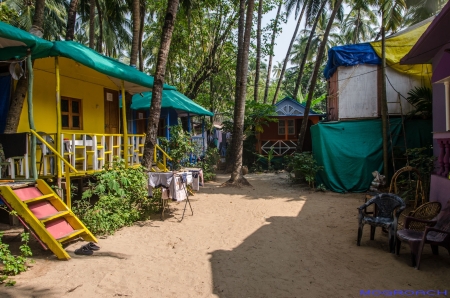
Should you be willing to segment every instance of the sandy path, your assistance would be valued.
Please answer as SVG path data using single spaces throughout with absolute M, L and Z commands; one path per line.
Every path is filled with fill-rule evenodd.
M 409 248 L 403 246 L 399 258 L 387 252 L 388 238 L 378 230 L 374 241 L 369 241 L 369 227 L 364 232 L 361 248 L 356 246 L 356 234 L 357 230 L 356 209 L 363 201 L 361 194 L 315 193 L 286 183 L 284 174 L 261 174 L 246 176 L 254 187 L 241 189 L 220 187 L 227 177 L 219 175 L 218 182 L 209 183 L 191 199 L 194 210 L 194 216 L 187 215 L 181 223 L 177 222 L 184 204 L 170 204 L 174 215 L 162 222 L 158 218 L 123 229 L 114 235 L 100 241 L 101 251 L 91 256 L 80 256 L 72 254 L 82 243 L 71 244 L 67 249 L 73 258 L 69 262 L 59 261 L 48 252 L 38 252 L 32 269 L 16 277 L 17 285 L 12 288 L 0 288 L 0 297 L 237 297 L 360 297 L 360 290 L 408 290 L 423 290 L 434 289 L 450 291 L 450 257 L 443 249 L 439 257 L 432 256 L 430 248 L 425 249 L 420 272 L 409 267 Z

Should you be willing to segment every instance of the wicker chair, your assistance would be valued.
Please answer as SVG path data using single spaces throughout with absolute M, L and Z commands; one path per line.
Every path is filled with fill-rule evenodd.
M 423 186 L 421 177 L 419 172 L 417 169 L 410 166 L 406 166 L 398 170 L 393 176 L 391 180 L 389 191 L 389 193 L 393 193 L 399 195 L 399 188 L 397 180 L 403 173 L 410 172 L 409 174 L 414 173 L 417 177 L 414 205 L 413 209 L 415 209 L 419 206 L 425 203 L 425 192 Z M 421 201 L 419 204 L 419 197 Z
M 417 219 L 426 220 L 432 220 L 440 213 L 441 209 L 441 204 L 438 202 L 430 202 L 423 204 L 415 210 L 409 212 L 408 216 L 401 216 L 399 221 L 397 230 L 402 230 L 404 227 L 405 217 L 412 217 Z M 420 231 L 424 231 L 428 224 L 422 222 L 416 221 L 412 221 L 409 225 L 410 230 Z
M 393 253 L 395 249 L 396 234 L 397 230 L 399 216 L 406 207 L 405 203 L 403 199 L 394 194 L 386 193 L 382 193 L 374 197 L 364 204 L 358 207 L 359 212 L 358 221 L 359 225 L 358 230 L 357 246 L 361 246 L 360 245 L 364 224 L 369 224 L 371 227 L 370 239 L 373 241 L 376 227 L 381 227 L 387 229 L 389 233 L 389 250 Z M 365 209 L 372 204 L 377 206 L 374 216 L 369 216 L 365 213 Z
M 398 255 L 400 250 L 402 241 L 406 242 L 409 244 L 411 251 L 411 264 L 417 269 L 419 269 L 422 251 L 425 244 L 430 244 L 434 255 L 438 255 L 438 246 L 444 246 L 450 254 L 450 200 L 446 207 L 442 212 L 437 221 L 431 221 L 418 219 L 411 217 L 407 217 L 405 223 L 405 229 L 401 230 L 397 232 L 396 253 Z M 418 221 L 428 225 L 424 231 L 417 231 L 409 229 L 410 226 L 413 221 Z

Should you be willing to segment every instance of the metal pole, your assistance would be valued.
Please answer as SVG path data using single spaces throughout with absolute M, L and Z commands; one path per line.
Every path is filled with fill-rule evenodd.
M 34 78 L 33 67 L 32 63 L 31 54 L 27 55 L 28 78 L 28 93 L 27 97 L 28 107 L 28 112 L 29 126 L 31 130 L 35 130 L 34 120 L 33 113 L 33 82 Z M 36 137 L 31 133 L 31 168 L 34 181 L 38 178 L 36 163 Z
M 125 168 L 128 168 L 128 152 L 129 148 L 128 137 L 127 125 L 126 108 L 125 89 L 124 85 L 124 81 L 122 80 L 122 106 L 122 118 L 123 128 L 124 148 L 124 149 Z
M 55 57 L 55 65 L 56 87 L 56 109 L 57 115 L 56 140 L 56 149 L 59 154 L 63 156 L 62 152 L 63 152 L 61 135 L 62 131 L 61 112 L 61 108 L 60 85 L 60 74 L 59 61 L 58 57 Z M 61 189 L 62 171 L 62 161 L 57 160 L 57 180 L 58 188 Z
M 166 126 L 166 136 L 167 140 L 170 140 L 170 129 L 169 131 L 170 123 L 170 112 L 168 108 L 167 111 L 167 118 L 166 123 L 167 121 Z

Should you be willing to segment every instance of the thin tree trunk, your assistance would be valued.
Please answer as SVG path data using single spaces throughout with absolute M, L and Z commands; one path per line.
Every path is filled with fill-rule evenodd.
M 230 178 L 229 183 L 235 184 L 242 183 L 244 179 L 241 174 L 243 149 L 243 132 L 244 126 L 245 104 L 247 88 L 248 61 L 251 32 L 254 6 L 254 0 L 248 0 L 245 29 L 242 50 L 242 59 L 239 70 L 241 74 L 239 75 L 240 79 L 239 86 L 239 95 L 235 102 L 233 131 L 231 147 L 231 151 L 234 156 L 234 161 Z
M 388 107 L 387 103 L 386 82 L 386 56 L 385 39 L 386 41 L 385 34 L 385 20 L 384 11 L 382 8 L 382 26 L 381 30 L 382 42 L 382 67 L 381 71 L 382 83 L 381 109 L 382 123 L 382 129 L 383 151 L 383 173 L 387 179 L 389 174 L 388 171 L 388 121 Z
M 281 85 L 283 78 L 287 65 L 291 51 L 293 45 L 297 35 L 298 31 L 307 3 L 305 3 L 302 8 L 296 27 L 289 46 L 283 63 L 283 67 L 278 81 L 277 86 L 274 97 L 272 101 L 272 106 L 276 103 L 278 95 Z
M 356 41 L 358 37 L 359 32 L 360 20 L 360 10 L 359 8 L 358 13 L 356 25 L 356 30 L 353 42 L 353 44 L 356 44 Z
M 28 81 L 26 77 L 22 76 L 18 81 L 11 102 L 7 117 L 6 122 L 4 133 L 16 133 L 17 131 L 24 102 L 27 92 L 28 85 Z M 36 0 L 35 5 L 35 13 L 34 13 L 32 26 L 30 30 L 30 33 L 37 36 L 42 37 L 44 32 L 43 33 L 44 16 L 45 0 Z
M 297 148 L 296 147 L 297 152 L 301 152 L 302 150 L 307 128 L 308 120 L 309 113 L 314 92 L 316 84 L 319 71 L 324 54 L 330 31 L 334 21 L 336 15 L 343 1 L 344 0 L 337 0 L 337 1 L 331 15 L 327 25 L 326 30 L 324 34 L 323 39 L 320 45 L 318 52 L 314 70 L 312 75 L 311 84 L 309 88 L 308 96 L 307 100 L 303 119 L 299 134 Z
M 319 9 L 317 14 L 312 28 L 304 51 L 300 68 L 298 74 L 293 94 L 294 98 L 297 99 L 298 93 L 300 88 L 301 82 L 302 77 L 308 54 L 311 46 L 312 40 L 315 34 L 320 15 L 324 9 L 327 2 L 328 1 L 324 0 L 321 5 L 320 9 Z
M 97 44 L 97 51 L 100 53 L 104 52 L 103 51 L 103 18 L 101 9 L 100 5 L 99 0 L 95 0 L 96 2 L 96 6 L 98 14 L 99 24 L 99 36 Z
M 89 25 L 89 47 L 92 49 L 96 48 L 95 47 L 95 39 L 94 41 L 95 35 L 95 0 L 90 0 L 90 6 Z
M 240 91 L 240 85 L 241 67 L 243 56 L 243 51 L 245 23 L 245 16 L 246 0 L 240 0 L 239 12 L 238 35 L 238 51 L 236 67 L 236 73 L 235 102 L 237 102 L 239 97 Z M 232 154 L 228 156 L 226 172 L 231 172 L 234 166 L 236 154 Z M 232 139 L 232 145 L 233 143 L 233 137 Z M 236 109 L 236 104 L 235 107 Z
M 147 134 L 145 142 L 144 153 L 142 164 L 145 168 L 150 169 L 152 165 L 154 147 L 157 143 L 157 134 L 161 108 L 161 103 L 163 87 L 166 69 L 167 59 L 169 54 L 172 35 L 174 29 L 174 25 L 179 4 L 179 0 L 168 0 L 167 9 L 164 20 L 164 24 L 162 32 L 160 47 L 158 55 L 154 80 L 153 92 L 147 129 Z
M 273 52 L 278 26 L 279 16 L 280 18 L 281 8 L 283 3 L 284 2 L 280 1 L 277 12 L 276 16 L 273 30 L 272 34 L 269 59 L 268 67 L 268 71 L 266 80 L 264 96 L 264 100 L 263 100 L 266 105 L 268 97 L 270 83 L 271 73 L 272 70 Z
M 138 49 L 140 33 L 140 0 L 133 0 L 132 3 L 132 19 L 133 23 L 132 36 L 132 42 L 130 58 L 130 65 L 136 67 L 139 49 Z
M 142 48 L 143 39 L 144 31 L 144 26 L 146 11 L 146 4 L 144 0 L 140 7 L 140 15 L 141 21 L 140 19 L 139 38 L 138 50 L 139 58 L 139 70 L 142 71 L 144 70 L 144 62 Z
M 80 0 L 71 0 L 69 5 L 67 23 L 65 40 L 72 40 L 74 39 L 74 35 L 76 18 L 76 13 L 79 1 Z
M 263 0 L 259 0 L 258 9 L 257 31 L 257 43 L 256 64 L 256 71 L 255 75 L 254 92 L 254 101 L 256 102 L 258 101 L 259 89 L 260 74 L 261 62 L 261 32 L 262 12 Z

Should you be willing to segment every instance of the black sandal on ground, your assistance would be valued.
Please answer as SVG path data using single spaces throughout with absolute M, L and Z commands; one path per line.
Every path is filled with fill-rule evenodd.
M 93 242 L 90 242 L 84 246 L 90 250 L 95 251 L 96 251 L 100 249 L 100 247 L 94 243 Z
M 74 253 L 77 255 L 92 255 L 93 253 L 93 251 L 89 249 L 85 246 L 83 246 L 78 249 L 76 249 Z

